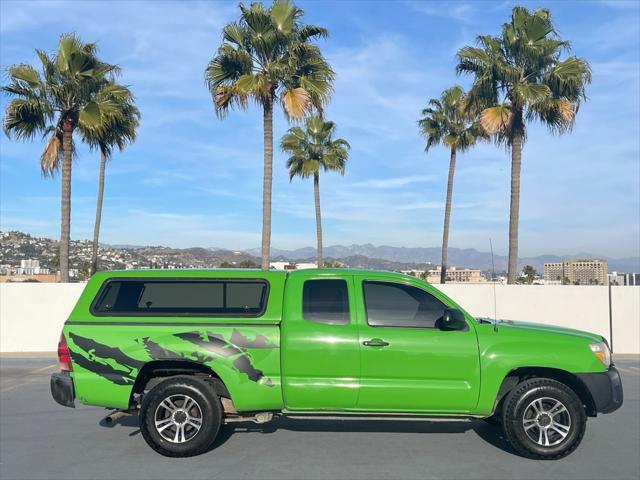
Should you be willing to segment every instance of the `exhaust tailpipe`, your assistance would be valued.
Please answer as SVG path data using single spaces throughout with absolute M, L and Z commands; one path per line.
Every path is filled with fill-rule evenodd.
M 104 423 L 108 427 L 112 427 L 121 419 L 125 417 L 133 415 L 138 413 L 131 410 L 117 410 L 104 417 L 101 423 Z

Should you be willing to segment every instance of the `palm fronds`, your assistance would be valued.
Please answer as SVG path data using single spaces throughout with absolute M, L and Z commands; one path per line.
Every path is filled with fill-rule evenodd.
M 205 80 L 213 99 L 216 114 L 221 118 L 232 108 L 246 108 L 249 98 L 261 105 L 272 105 L 279 100 L 287 116 L 290 120 L 299 120 L 310 113 L 312 106 L 319 110 L 329 99 L 335 75 L 317 46 L 309 42 L 317 38 L 326 37 L 327 31 L 322 27 L 302 24 L 302 10 L 287 1 L 276 1 L 268 9 L 257 3 L 247 6 L 240 4 L 241 15 L 238 21 L 228 24 L 223 31 L 223 43 L 205 69 Z
M 561 133 L 571 128 L 581 101 L 586 99 L 585 88 L 591 81 L 590 65 L 583 59 L 572 57 L 561 60 L 561 53 L 570 49 L 570 43 L 560 38 L 552 22 L 550 12 L 546 9 L 530 11 L 523 7 L 514 7 L 510 22 L 505 23 L 499 36 L 482 35 L 477 38 L 477 46 L 465 46 L 458 51 L 457 73 L 471 73 L 474 77 L 474 82 L 469 92 L 469 104 L 479 110 L 494 109 L 483 114 L 483 124 L 492 127 L 498 142 L 511 145 L 514 134 L 526 136 L 526 120 L 537 120 L 548 126 L 554 132 Z M 508 117 L 507 108 L 511 112 Z

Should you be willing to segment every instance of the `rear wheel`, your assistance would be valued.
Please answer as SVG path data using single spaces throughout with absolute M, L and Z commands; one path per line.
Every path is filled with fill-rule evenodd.
M 565 385 L 555 380 L 543 378 L 536 378 L 522 381 L 507 395 L 502 414 L 502 424 L 506 438 L 518 453 L 529 458 L 540 459 L 559 459 L 573 452 L 581 442 L 586 428 L 586 415 L 581 401 L 574 391 Z
M 141 407 L 140 418 L 140 429 L 145 440 L 154 450 L 163 455 L 173 457 L 185 457 L 197 455 L 206 451 L 217 437 L 222 421 L 222 409 L 218 398 L 212 386 L 208 383 L 193 377 L 183 376 L 168 379 L 155 386 L 145 397 Z

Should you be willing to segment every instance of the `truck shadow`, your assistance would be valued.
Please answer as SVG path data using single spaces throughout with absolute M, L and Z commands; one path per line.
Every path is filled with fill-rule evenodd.
M 266 424 L 257 424 L 250 422 L 237 423 L 224 425 L 221 430 L 218 437 L 212 446 L 212 450 L 225 443 L 232 435 L 244 433 L 255 433 L 270 434 L 280 430 L 285 430 L 299 432 L 351 432 L 374 433 L 409 433 L 432 434 L 458 434 L 472 431 L 483 440 L 495 447 L 513 455 L 518 455 L 504 437 L 501 427 L 478 420 L 466 422 L 438 422 L 420 421 L 416 422 L 385 420 L 380 421 L 372 420 L 319 420 L 295 419 L 284 417 L 279 417 Z
M 416 422 L 385 420 L 381 421 L 373 420 L 337 420 L 295 419 L 284 417 L 276 417 L 270 422 L 263 424 L 256 424 L 252 422 L 242 422 L 223 425 L 216 440 L 208 451 L 214 450 L 224 444 L 234 435 L 245 433 L 273 434 L 279 430 L 283 430 L 299 432 L 350 432 L 373 433 L 408 433 L 431 434 L 459 434 L 472 431 L 483 440 L 493 446 L 510 454 L 517 455 L 504 437 L 501 427 L 478 420 L 466 422 L 438 422 L 420 421 Z M 129 416 L 118 420 L 117 425 L 123 427 L 133 429 L 128 436 L 135 436 L 140 434 L 138 416 Z M 99 422 L 102 427 L 111 428 L 116 425 L 108 426 L 103 422 Z

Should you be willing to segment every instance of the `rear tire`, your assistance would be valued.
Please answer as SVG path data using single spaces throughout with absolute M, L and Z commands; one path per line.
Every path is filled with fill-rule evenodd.
M 155 386 L 144 398 L 140 414 L 140 428 L 142 435 L 149 446 L 162 455 L 170 457 L 186 457 L 198 455 L 208 450 L 218 434 L 222 421 L 222 406 L 211 384 L 190 376 L 180 376 L 168 379 Z
M 503 430 L 508 441 L 519 454 L 534 459 L 554 460 L 567 456 L 579 446 L 585 433 L 587 417 L 582 402 L 575 392 L 562 383 L 548 378 L 533 378 L 520 383 L 510 392 L 505 400 L 502 415 Z

